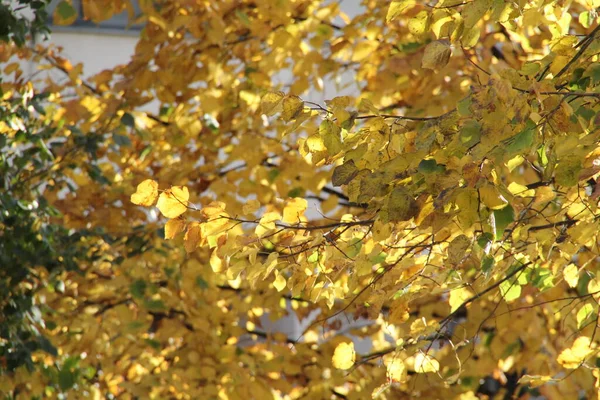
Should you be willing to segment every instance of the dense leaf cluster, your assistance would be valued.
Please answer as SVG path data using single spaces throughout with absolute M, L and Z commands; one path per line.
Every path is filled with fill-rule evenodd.
M 10 295 L 1 302 L 8 328 L 3 331 L 0 389 L 12 395 L 214 399 L 273 398 L 357 399 L 370 398 L 572 398 L 597 394 L 600 382 L 597 333 L 600 291 L 599 211 L 600 179 L 600 31 L 597 0 L 552 1 L 526 0 L 365 1 L 351 13 L 337 2 L 311 0 L 190 2 L 182 0 L 138 1 L 142 15 L 135 15 L 130 0 L 84 1 L 84 18 L 99 23 L 125 11 L 143 27 L 131 61 L 89 77 L 52 46 L 7 47 L 3 56 L 2 111 L 2 262 L 10 264 L 0 275 Z M 54 23 L 68 25 L 78 14 L 65 0 L 55 8 Z M 17 60 L 28 60 L 50 74 L 27 76 Z

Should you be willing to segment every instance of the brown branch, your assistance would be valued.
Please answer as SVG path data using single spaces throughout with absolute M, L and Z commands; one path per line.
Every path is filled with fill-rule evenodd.
M 319 230 L 332 229 L 340 227 L 365 226 L 371 226 L 374 222 L 373 218 L 368 220 L 345 222 L 334 223 L 322 225 L 313 226 L 291 225 L 283 224 L 279 223 L 275 223 L 275 226 L 279 228 L 288 229 L 304 230 L 308 231 Z M 249 223 L 258 224 L 261 222 L 258 220 L 247 220 L 238 218 L 221 216 L 218 218 L 224 218 L 229 220 L 236 221 L 242 223 Z
M 568 227 L 577 223 L 579 221 L 577 220 L 564 220 L 566 221 L 561 221 L 544 225 L 533 226 L 528 229 L 530 231 L 537 231 L 555 227 L 566 226 Z
M 414 342 L 409 345 L 413 345 L 419 342 L 425 340 L 432 342 L 437 339 L 446 337 L 445 333 L 441 332 L 445 325 L 467 306 L 488 293 L 499 287 L 503 283 L 522 271 L 533 262 L 529 262 L 523 264 L 502 279 L 496 282 L 481 292 L 478 293 L 465 300 L 462 304 L 440 321 L 440 327 L 435 334 L 416 338 Z M 404 347 L 404 345 L 397 346 L 393 346 L 365 356 L 358 362 L 364 362 L 380 357 L 398 350 L 399 349 Z
M 557 78 L 564 74 L 583 54 L 588 47 L 594 42 L 595 36 L 600 30 L 600 25 L 599 25 L 591 32 L 574 47 L 576 48 L 580 47 L 578 51 L 575 55 L 553 78 Z

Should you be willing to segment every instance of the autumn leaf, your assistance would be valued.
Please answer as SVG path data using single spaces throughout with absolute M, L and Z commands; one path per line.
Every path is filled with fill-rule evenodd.
M 549 376 L 531 375 L 523 375 L 518 381 L 520 384 L 527 385 L 533 388 L 538 387 L 550 382 L 558 382 L 560 379 L 555 379 Z
M 176 218 L 182 214 L 187 210 L 189 195 L 188 187 L 173 186 L 171 189 L 167 190 L 160 194 L 157 204 L 157 207 L 164 216 L 168 218 Z
M 185 221 L 181 219 L 170 219 L 165 225 L 165 239 L 170 240 L 168 239 L 173 239 L 178 233 L 183 232 L 183 231 L 185 227 Z
M 569 369 L 573 369 L 578 368 L 581 364 L 588 356 L 594 352 L 590 338 L 585 336 L 581 336 L 576 339 L 571 348 L 566 349 L 562 351 L 559 355 L 557 359 L 558 363 L 560 364 L 565 368 Z
M 335 186 L 339 186 L 347 184 L 355 177 L 358 172 L 358 170 L 353 160 L 348 160 L 350 161 L 345 162 L 341 165 L 336 167 L 333 172 L 332 183 Z
M 389 196 L 387 204 L 388 214 L 389 221 L 407 221 L 418 214 L 418 205 L 414 199 L 407 190 L 401 187 L 397 187 Z
M 429 355 L 420 352 L 415 355 L 414 362 L 414 368 L 417 373 L 438 372 L 439 368 L 439 362 L 435 359 Z
M 447 65 L 449 61 L 452 52 L 449 44 L 445 41 L 441 40 L 437 40 L 430 43 L 426 46 L 423 57 L 421 66 L 423 68 L 435 70 L 440 69 Z
M 388 9 L 385 21 L 389 23 L 409 9 L 416 5 L 416 0 L 401 0 L 399 1 L 392 1 Z
M 147 179 L 142 182 L 138 185 L 135 193 L 131 195 L 131 202 L 138 205 L 145 206 L 151 206 L 155 203 L 158 196 L 158 183 L 151 179 Z
M 390 381 L 395 382 L 403 382 L 406 380 L 407 374 L 406 368 L 402 360 L 398 357 L 394 357 L 387 365 L 387 376 Z
M 201 224 L 197 222 L 193 222 L 188 225 L 184 238 L 184 245 L 186 252 L 190 253 L 194 251 L 199 245 L 201 240 Z
M 69 1 L 63 0 L 59 2 L 54 11 L 53 18 L 53 22 L 57 25 L 61 25 L 63 26 L 72 24 L 77 18 L 77 11 L 73 7 Z
M 582 329 L 589 318 L 593 315 L 594 311 L 594 306 L 593 308 L 592 304 L 586 303 L 577 311 L 576 317 L 577 325 L 578 329 Z
M 563 276 L 568 285 L 572 288 L 577 286 L 577 285 L 579 278 L 579 272 L 577 266 L 571 263 L 571 264 L 567 265 L 563 271 Z
M 352 342 L 348 343 L 342 342 L 335 348 L 334 354 L 332 360 L 333 366 L 338 369 L 346 370 L 351 368 L 354 364 L 356 356 L 354 348 L 354 344 Z
M 282 106 L 283 110 L 282 111 L 281 118 L 285 121 L 289 121 L 297 117 L 303 109 L 305 103 L 297 96 L 292 96 L 285 96 L 282 102 Z
M 276 270 L 275 276 L 276 274 L 276 278 L 273 284 L 279 293 L 280 292 L 286 287 L 287 283 L 287 282 L 284 276 L 277 271 Z
M 467 288 L 459 288 L 451 291 L 449 298 L 449 303 L 451 307 L 451 312 L 455 311 L 464 304 L 464 302 L 472 297 L 473 293 Z
M 263 113 L 269 116 L 273 115 L 278 112 L 281 107 L 281 103 L 285 96 L 285 94 L 281 92 L 269 92 L 262 96 L 261 103 L 261 109 Z
M 246 215 L 255 213 L 260 207 L 260 202 L 257 200 L 249 200 L 243 207 L 243 213 Z
M 598 200 L 600 196 L 600 123 L 597 0 L 537 1 L 466 0 L 338 2 L 267 1 L 195 2 L 193 8 L 148 1 L 55 1 L 49 9 L 56 24 L 130 25 L 131 52 L 123 65 L 94 68 L 83 53 L 74 62 L 79 36 L 65 30 L 64 50 L 43 40 L 48 20 L 39 2 L 24 1 L 32 18 L 22 18 L 17 6 L 6 8 L 1 29 L 0 162 L 0 227 L 1 286 L 9 308 L 0 306 L 3 324 L 0 390 L 32 399 L 51 389 L 69 398 L 111 396 L 123 398 L 232 398 L 246 392 L 257 398 L 363 398 L 372 396 L 475 400 L 479 394 L 501 398 L 513 371 L 526 371 L 519 384 L 554 399 L 573 393 L 592 399 L 598 393 L 597 336 L 593 334 L 600 296 Z M 491 378 L 503 384 L 499 392 L 479 384 Z M 177 186 L 159 192 L 157 181 Z M 27 46 L 28 37 L 36 37 L 35 51 Z M 158 214 L 138 209 L 156 205 Z M 564 369 L 579 370 L 564 380 Z M 30 74 L 24 64 L 44 73 Z
M 283 211 L 283 215 L 282 222 L 290 224 L 296 224 L 300 222 L 306 209 L 308 204 L 306 200 L 301 198 L 293 198 L 286 201 L 286 204 Z
M 457 264 L 468 256 L 467 250 L 471 247 L 471 240 L 465 235 L 460 235 L 455 238 L 451 242 L 448 247 L 448 262 L 452 264 Z

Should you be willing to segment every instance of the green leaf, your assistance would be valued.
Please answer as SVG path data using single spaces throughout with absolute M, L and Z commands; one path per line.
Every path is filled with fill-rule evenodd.
M 58 380 L 59 386 L 62 391 L 66 391 L 70 389 L 74 386 L 76 382 L 76 378 L 75 376 L 70 370 L 66 369 L 61 369 L 59 372 L 58 376 Z
M 273 183 L 275 180 L 280 174 L 280 170 L 276 168 L 274 168 L 270 170 L 269 171 L 267 175 L 267 176 L 269 183 Z
M 72 23 L 76 20 L 77 16 L 77 12 L 71 4 L 67 1 L 61 1 L 57 6 L 54 12 L 54 23 L 58 25 L 68 25 Z
M 147 286 L 146 281 L 139 279 L 135 281 L 130 285 L 130 292 L 133 297 L 139 299 L 144 297 Z
M 122 124 L 128 127 L 133 128 L 135 127 L 135 118 L 129 113 L 124 113 L 120 120 Z
M 583 11 L 583 12 L 579 14 L 578 20 L 581 25 L 586 29 L 590 27 L 593 23 L 595 19 L 595 16 L 589 11 Z
M 70 3 L 66 1 L 61 1 L 58 5 L 56 9 L 58 14 L 64 19 L 68 19 L 73 17 L 77 15 L 76 11 Z
M 460 139 L 461 143 L 468 147 L 473 145 L 479 141 L 481 134 L 481 124 L 474 120 L 470 120 L 465 123 L 460 132 Z
M 528 127 L 522 131 L 505 142 L 505 150 L 509 159 L 519 154 L 529 151 L 533 143 L 535 135 L 535 129 L 531 127 Z
M 145 343 L 151 347 L 156 350 L 160 350 L 161 348 L 162 347 L 160 342 L 154 339 L 145 339 Z
M 445 169 L 444 165 L 438 164 L 437 163 L 435 159 L 425 159 L 420 162 L 418 166 L 418 171 L 425 174 L 438 173 L 443 172 Z
M 488 232 L 484 232 L 479 237 L 478 236 L 477 243 L 479 247 L 485 250 L 488 246 L 488 245 L 492 243 L 494 239 L 494 235 L 493 234 Z
M 584 326 L 587 321 L 594 313 L 594 308 L 591 303 L 586 303 L 579 309 L 576 315 L 577 325 L 578 329 L 580 329 Z
M 200 276 L 197 276 L 196 281 L 196 285 L 200 288 L 204 290 L 204 289 L 208 289 L 209 287 L 208 283 Z
M 305 190 L 301 187 L 296 187 L 294 188 L 288 192 L 287 196 L 291 198 L 302 197 Z
M 501 283 L 499 287 L 502 296 L 506 302 L 510 302 L 515 300 L 519 298 L 521 294 L 521 286 L 514 281 L 507 280 Z
M 457 110 L 460 116 L 467 116 L 471 115 L 471 110 L 470 108 L 472 104 L 472 100 L 471 96 L 469 96 L 459 101 L 457 105 Z
M 552 271 L 546 268 L 538 268 L 540 267 L 534 269 L 532 279 L 531 277 L 531 282 L 534 286 L 543 291 L 554 287 Z
M 495 261 L 493 256 L 492 256 L 487 255 L 482 258 L 481 263 L 481 269 L 485 274 L 489 274 L 491 271 L 494 265 Z
M 313 263 L 317 262 L 319 257 L 319 253 L 316 251 L 315 250 L 307 259 L 307 261 Z
M 511 205 L 507 205 L 507 206 L 499 210 L 493 210 L 493 216 L 495 227 L 495 236 L 496 240 L 502 239 L 502 236 L 505 230 L 514 220 L 514 210 Z
M 166 308 L 164 302 L 160 300 L 151 299 L 144 302 L 145 307 L 153 311 L 160 311 L 165 309 Z

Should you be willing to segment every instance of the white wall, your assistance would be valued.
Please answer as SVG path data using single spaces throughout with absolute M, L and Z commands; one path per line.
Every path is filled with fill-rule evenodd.
M 49 42 L 55 45 L 63 47 L 64 56 L 69 59 L 73 66 L 82 63 L 84 67 L 83 76 L 88 77 L 107 69 L 111 69 L 118 65 L 128 63 L 134 52 L 135 46 L 138 40 L 138 35 L 118 35 L 98 29 L 96 30 L 76 30 L 70 31 L 53 29 Z

